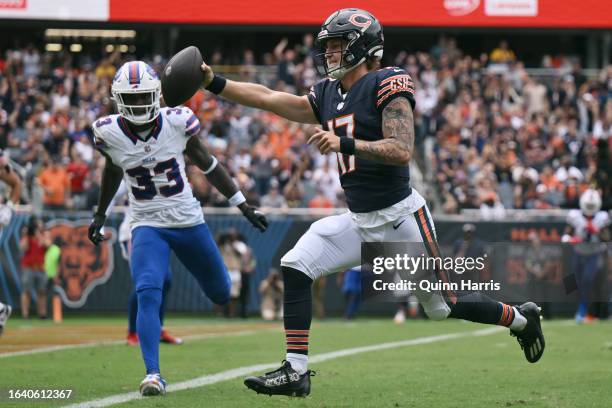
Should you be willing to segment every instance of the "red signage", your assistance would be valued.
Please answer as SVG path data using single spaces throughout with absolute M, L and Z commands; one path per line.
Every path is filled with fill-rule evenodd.
M 0 9 L 25 9 L 27 5 L 26 0 L 0 0 Z
M 212 2 L 196 1 L 170 2 L 159 0 L 110 0 L 110 21 L 234 25 L 305 25 L 318 26 L 335 10 L 347 7 L 363 8 L 373 13 L 386 26 L 422 27 L 529 27 L 552 28 L 612 28 L 612 1 L 608 0 L 412 0 L 295 0 L 291 1 L 269 0 L 256 1 L 242 0 Z

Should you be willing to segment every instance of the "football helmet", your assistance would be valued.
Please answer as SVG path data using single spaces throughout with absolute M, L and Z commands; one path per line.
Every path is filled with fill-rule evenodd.
M 598 191 L 589 187 L 580 197 L 579 202 L 580 208 L 583 214 L 587 216 L 593 216 L 601 209 L 602 201 L 601 197 Z
M 155 71 L 147 64 L 141 61 L 131 61 L 124 64 L 117 72 L 114 78 L 111 90 L 112 97 L 116 104 L 119 114 L 127 120 L 138 125 L 142 125 L 151 122 L 156 119 L 159 114 L 160 108 L 161 83 Z
M 370 13 L 362 9 L 348 8 L 336 11 L 329 16 L 323 24 L 317 36 L 317 46 L 319 50 L 315 58 L 318 71 L 322 75 L 337 79 L 342 79 L 344 75 L 365 61 L 367 57 L 375 57 L 382 58 L 384 42 L 382 27 L 378 20 Z M 331 39 L 342 39 L 342 45 L 340 62 L 329 67 L 327 61 L 326 43 Z

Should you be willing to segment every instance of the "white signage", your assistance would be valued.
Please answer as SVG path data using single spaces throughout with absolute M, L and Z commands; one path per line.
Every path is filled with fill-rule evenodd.
M 485 5 L 484 10 L 486 16 L 499 16 L 522 17 L 536 17 L 538 13 L 538 0 L 484 0 Z
M 30 19 L 63 20 L 102 21 L 107 21 L 109 17 L 109 0 L 6 0 L 0 0 L 0 18 L 5 19 Z

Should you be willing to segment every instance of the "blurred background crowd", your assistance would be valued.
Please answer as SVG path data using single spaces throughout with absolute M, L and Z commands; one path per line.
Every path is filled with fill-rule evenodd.
M 412 167 L 416 188 L 424 194 L 436 212 L 455 213 L 471 208 L 480 209 L 485 218 L 501 217 L 507 209 L 577 208 L 578 196 L 591 184 L 603 190 L 603 209 L 611 207 L 610 159 L 612 128 L 612 66 L 585 75 L 579 60 L 561 56 L 543 56 L 539 69 L 527 69 L 506 41 L 480 55 L 465 55 L 453 37 L 443 37 L 427 52 L 401 52 L 385 56 L 382 64 L 404 67 L 415 81 L 416 160 Z M 30 46 L 0 52 L 0 146 L 27 182 L 21 202 L 49 210 L 91 210 L 98 196 L 103 159 L 92 145 L 91 123 L 98 117 L 115 112 L 109 89 L 117 68 L 135 56 L 115 51 L 99 59 L 59 52 L 44 52 Z M 201 136 L 236 179 L 252 204 L 275 208 L 328 208 L 345 206 L 334 155 L 323 157 L 305 142 L 306 127 L 280 119 L 275 115 L 234 105 L 207 93 L 198 93 L 187 104 L 198 116 L 202 124 Z M 260 82 L 275 89 L 304 94 L 319 78 L 313 62 L 313 36 L 307 35 L 294 45 L 284 38 L 269 52 L 258 55 L 248 49 L 227 56 L 216 50 L 205 57 L 209 63 L 230 78 Z M 191 167 L 187 170 L 196 196 L 206 206 L 227 207 L 227 201 L 209 186 L 202 174 Z M 160 73 L 168 57 L 153 56 L 145 59 Z

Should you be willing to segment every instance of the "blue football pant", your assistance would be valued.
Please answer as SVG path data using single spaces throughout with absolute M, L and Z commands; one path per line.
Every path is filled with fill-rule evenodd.
M 219 250 L 206 224 L 203 223 L 193 227 L 183 228 L 161 228 L 144 226 L 133 229 L 132 238 L 131 271 L 138 299 L 137 328 L 142 354 L 147 373 L 159 373 L 159 347 L 161 328 L 159 316 L 162 300 L 162 292 L 169 265 L 170 250 L 174 251 L 178 258 L 194 277 L 207 297 L 217 304 L 223 305 L 229 302 L 231 282 Z

